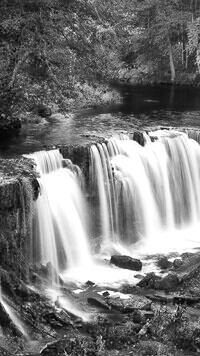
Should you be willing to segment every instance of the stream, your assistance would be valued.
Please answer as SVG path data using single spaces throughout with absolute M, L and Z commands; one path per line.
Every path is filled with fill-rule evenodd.
M 4 158 L 10 158 L 17 155 L 37 151 L 60 144 L 83 144 L 91 141 L 97 137 L 109 137 L 116 133 L 124 131 L 130 132 L 135 129 L 148 129 L 154 127 L 188 127 L 199 128 L 200 124 L 200 90 L 192 87 L 155 86 L 139 87 L 135 87 L 125 84 L 116 84 L 115 89 L 119 90 L 121 94 L 121 102 L 113 104 L 79 110 L 65 115 L 55 114 L 47 119 L 43 118 L 31 121 L 24 119 L 20 133 L 16 136 L 9 139 L 1 140 L 0 145 L 0 155 Z

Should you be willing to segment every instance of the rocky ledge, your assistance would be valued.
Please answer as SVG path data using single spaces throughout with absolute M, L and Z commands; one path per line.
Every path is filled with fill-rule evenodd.
M 118 288 L 102 288 L 93 281 L 88 281 L 78 286 L 74 283 L 65 283 L 60 279 L 60 285 L 51 298 L 47 291 L 49 287 L 49 276 L 53 267 L 49 263 L 45 266 L 41 265 L 29 268 L 29 277 L 26 283 L 19 279 L 6 281 L 8 286 L 9 282 L 13 292 L 6 296 L 4 290 L 0 302 L 0 322 L 2 333 L 0 337 L 0 351 L 2 355 L 9 356 L 15 354 L 23 356 L 104 356 L 108 355 L 114 356 L 173 355 L 177 356 L 198 355 L 200 344 L 200 328 L 199 324 L 200 310 L 200 253 L 186 253 L 170 259 L 168 266 L 163 270 L 160 266 L 156 275 L 152 272 L 144 276 L 135 284 L 125 284 Z M 183 263 L 177 267 L 175 261 L 178 257 Z M 17 317 L 18 321 L 13 323 L 13 314 Z M 160 256 L 154 262 L 159 265 Z

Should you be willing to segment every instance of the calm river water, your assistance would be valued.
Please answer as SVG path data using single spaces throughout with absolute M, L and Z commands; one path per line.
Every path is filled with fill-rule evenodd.
M 128 85 L 117 85 L 117 88 L 121 93 L 122 98 L 120 103 L 93 108 L 79 111 L 73 115 L 66 115 L 66 117 L 59 117 L 52 119 L 43 119 L 38 123 L 24 123 L 18 136 L 5 141 L 0 142 L 0 153 L 1 157 L 8 157 L 16 155 L 40 150 L 58 144 L 71 144 L 88 142 L 97 136 L 108 137 L 112 135 L 116 132 L 127 131 L 129 132 L 134 129 L 147 129 L 151 127 L 163 126 L 168 127 L 193 127 L 200 128 L 200 90 L 195 88 L 185 87 L 160 86 L 154 87 L 135 87 Z

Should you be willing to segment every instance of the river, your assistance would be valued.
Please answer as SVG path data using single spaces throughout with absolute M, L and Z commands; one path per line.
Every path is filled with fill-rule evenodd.
M 73 114 L 69 114 L 65 116 L 57 116 L 53 118 L 37 120 L 33 122 L 24 122 L 20 132 L 17 136 L 4 140 L 0 141 L 0 153 L 1 157 L 12 157 L 16 155 L 33 152 L 60 144 L 81 144 L 89 142 L 97 137 L 111 137 L 115 132 L 129 131 L 136 129 L 146 129 L 159 126 L 170 127 L 200 127 L 200 90 L 192 87 L 167 86 L 163 85 L 157 86 L 138 87 L 125 84 L 117 84 L 113 86 L 121 92 L 121 102 L 77 111 Z

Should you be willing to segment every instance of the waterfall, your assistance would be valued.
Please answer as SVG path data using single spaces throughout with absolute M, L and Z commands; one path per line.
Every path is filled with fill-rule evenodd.
M 152 253 L 166 253 L 172 250 L 178 252 L 199 247 L 200 211 L 200 145 L 193 139 L 188 137 L 187 133 L 173 130 L 160 130 L 152 132 L 145 133 L 142 140 L 144 147 L 126 135 L 111 138 L 103 143 L 93 144 L 90 149 L 90 198 L 87 205 L 83 194 L 80 170 L 64 160 L 59 150 L 37 152 L 29 156 L 35 160 L 40 177 L 38 180 L 40 188 L 40 193 L 35 205 L 36 214 L 33 249 L 36 262 L 46 264 L 51 261 L 52 269 L 52 279 L 56 285 L 59 273 L 65 282 L 72 281 L 84 283 L 89 279 L 103 284 L 106 279 L 112 281 L 119 276 L 119 270 L 116 277 L 114 269 L 102 261 L 102 257 L 109 256 L 114 253 L 119 253 L 141 258 Z M 95 258 L 90 255 L 93 247 L 98 254 Z
M 172 130 L 160 130 L 144 135 L 144 147 L 127 137 L 109 139 L 107 144 L 99 144 L 91 147 L 92 182 L 100 207 L 99 217 L 102 228 L 101 232 L 103 245 L 117 248 L 128 247 L 129 254 L 133 245 L 136 254 L 136 248 L 141 242 L 151 248 L 156 245 L 164 248 L 168 242 L 175 246 L 175 239 L 189 228 L 193 228 L 192 234 L 198 235 L 194 229 L 200 222 L 200 145 L 185 133 Z
M 40 193 L 35 205 L 36 216 L 35 237 L 35 258 L 44 264 L 51 262 L 52 266 L 52 279 L 56 282 L 57 274 L 66 269 L 80 268 L 86 265 L 90 265 L 91 257 L 87 233 L 87 218 L 86 214 L 87 210 L 84 198 L 80 188 L 77 174 L 67 168 L 63 168 L 63 157 L 58 150 L 47 151 L 40 151 L 28 156 L 35 160 L 40 177 L 38 180 L 40 188 Z M 55 274 L 54 269 L 57 271 Z

